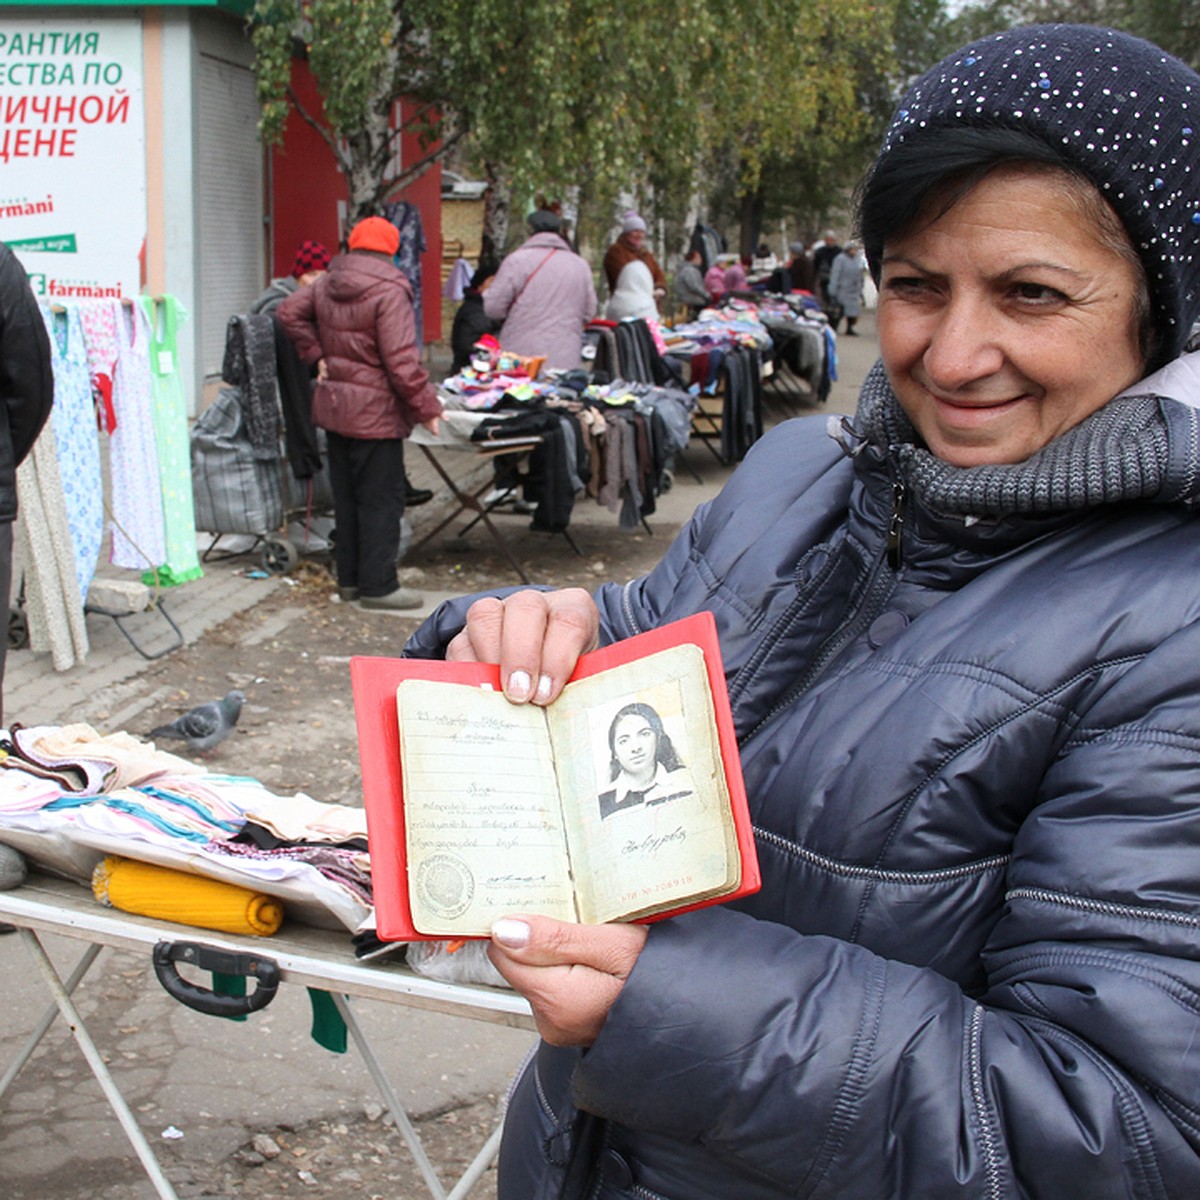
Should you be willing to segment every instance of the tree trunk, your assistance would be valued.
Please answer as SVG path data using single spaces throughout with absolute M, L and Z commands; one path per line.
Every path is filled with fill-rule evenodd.
M 754 257 L 758 244 L 765 206 L 765 198 L 761 186 L 753 192 L 743 194 L 740 200 L 740 229 L 739 252 L 742 257 Z
M 495 253 L 499 253 L 506 247 L 508 235 L 511 196 L 510 184 L 499 164 L 490 161 L 485 164 L 485 176 L 488 186 L 484 196 L 483 243 L 485 251 L 489 244 Z

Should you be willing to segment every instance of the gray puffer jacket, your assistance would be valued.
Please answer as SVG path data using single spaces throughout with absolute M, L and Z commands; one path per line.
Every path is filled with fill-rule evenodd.
M 656 924 L 596 1043 L 586 1053 L 543 1046 L 515 1088 L 500 1165 L 503 1200 L 778 1200 L 782 1197 L 1191 1200 L 1200 1195 L 1200 549 L 1199 366 L 1188 359 L 1109 405 L 1020 465 L 957 470 L 919 449 L 878 367 L 867 382 L 856 421 L 826 438 L 818 420 L 789 421 L 759 443 L 719 497 L 702 509 L 650 575 L 597 593 L 607 641 L 707 608 L 718 622 L 765 883 L 756 897 Z M 435 614 L 413 639 L 412 653 L 436 655 L 463 620 L 459 602 Z

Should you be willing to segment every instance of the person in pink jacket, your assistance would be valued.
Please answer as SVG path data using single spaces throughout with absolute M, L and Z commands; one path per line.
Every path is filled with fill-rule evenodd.
M 597 300 L 591 269 L 585 260 L 573 251 L 560 233 L 561 219 L 553 211 L 539 209 L 526 218 L 532 235 L 504 259 L 490 288 L 484 295 L 484 310 L 489 318 L 504 321 L 497 338 L 503 350 L 526 356 L 545 356 L 547 369 L 572 369 L 580 367 L 583 327 L 597 312 Z
M 334 258 L 327 273 L 310 286 L 298 290 L 280 305 L 277 316 L 305 364 L 317 364 L 318 379 L 313 396 L 313 421 L 327 433 L 329 468 L 337 531 L 335 557 L 340 596 L 346 601 L 359 600 L 364 608 L 405 609 L 421 605 L 420 594 L 400 587 L 396 569 L 404 504 L 403 441 L 419 423 L 436 434 L 442 406 L 420 361 L 415 332 L 411 285 L 392 260 L 399 243 L 399 229 L 381 217 L 368 217 L 354 226 L 348 240 L 349 253 Z

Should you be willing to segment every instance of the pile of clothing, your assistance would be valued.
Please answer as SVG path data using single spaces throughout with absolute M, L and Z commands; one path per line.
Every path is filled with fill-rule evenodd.
M 519 481 L 525 501 L 534 505 L 531 528 L 544 532 L 565 532 L 578 497 L 586 494 L 619 515 L 620 528 L 636 528 L 656 509 L 656 498 L 669 474 L 676 454 L 687 446 L 694 400 L 684 389 L 618 380 L 598 384 L 586 371 L 551 371 L 543 378 L 482 376 L 472 367 L 442 382 L 438 391 L 451 425 L 456 411 L 487 412 L 487 416 L 475 424 L 469 437 L 478 442 L 524 437 L 541 438 Z
M 102 735 L 87 724 L 0 730 L 0 843 L 11 845 L 37 865 L 90 886 L 94 870 L 109 855 L 166 866 L 251 888 L 284 901 L 288 914 L 307 924 L 356 930 L 373 910 L 364 810 L 319 802 L 305 795 L 278 796 L 255 779 L 213 773 L 124 732 Z

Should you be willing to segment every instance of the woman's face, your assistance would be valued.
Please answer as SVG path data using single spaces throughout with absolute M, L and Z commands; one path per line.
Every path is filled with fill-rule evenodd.
M 1137 269 L 1090 223 L 1081 219 L 1081 204 L 1067 189 L 1088 186 L 1016 165 L 993 171 L 938 218 L 884 245 L 877 316 L 882 359 L 902 408 L 934 454 L 957 466 L 1020 462 L 1095 411 L 1144 373 L 1136 323 Z
M 618 763 L 623 770 L 637 781 L 648 780 L 654 775 L 656 766 L 657 734 L 645 718 L 636 714 L 631 714 L 619 719 L 615 729 L 613 743 L 614 753 Z

